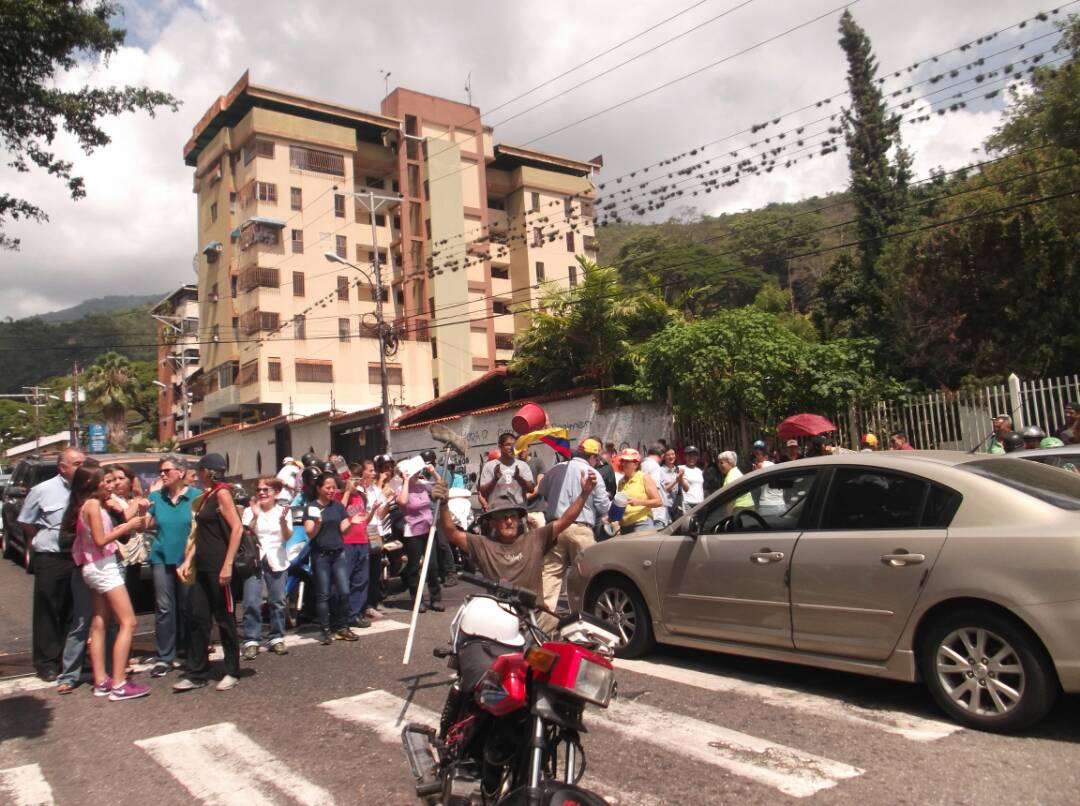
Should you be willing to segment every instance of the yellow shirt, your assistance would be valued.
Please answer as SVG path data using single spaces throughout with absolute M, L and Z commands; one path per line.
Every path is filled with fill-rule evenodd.
M 639 469 L 632 477 L 623 479 L 618 489 L 629 498 L 633 499 L 644 500 L 648 498 L 644 481 L 645 477 L 643 472 Z M 651 515 L 651 508 L 639 505 L 627 505 L 620 523 L 624 527 L 632 525 Z
M 735 508 L 754 508 L 754 502 L 752 494 L 748 492 L 735 499 L 732 505 Z M 737 481 L 744 474 L 736 467 L 732 467 L 726 475 L 722 486 L 725 487 Z

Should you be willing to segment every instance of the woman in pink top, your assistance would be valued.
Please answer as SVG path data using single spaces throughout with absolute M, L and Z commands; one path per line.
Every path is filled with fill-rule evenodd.
M 137 622 L 125 584 L 123 569 L 120 562 L 116 540 L 146 529 L 146 516 L 136 516 L 116 527 L 103 505 L 113 492 L 114 477 L 98 467 L 80 467 L 72 477 L 70 501 L 63 520 L 63 530 L 76 533 L 71 554 L 90 592 L 93 615 L 89 633 L 89 650 L 95 683 L 94 694 L 117 701 L 146 696 L 150 689 L 125 679 L 115 685 L 107 675 L 105 665 L 106 619 L 115 617 L 119 628 L 114 642 L 112 671 L 114 675 L 122 675 L 127 667 L 132 639 Z

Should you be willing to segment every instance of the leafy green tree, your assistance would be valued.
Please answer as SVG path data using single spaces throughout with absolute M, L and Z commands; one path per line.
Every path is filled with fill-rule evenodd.
M 884 300 L 885 280 L 879 274 L 878 259 L 884 244 L 881 238 L 903 218 L 907 202 L 911 160 L 901 143 L 899 114 L 889 114 L 877 79 L 877 65 L 869 38 L 848 10 L 840 20 L 840 43 L 848 62 L 847 78 L 851 104 L 844 112 L 842 120 L 850 173 L 850 194 L 856 210 L 856 233 L 861 244 L 854 259 L 842 256 L 835 262 L 819 287 L 814 313 L 827 336 L 852 336 L 881 335 L 884 323 L 876 316 Z
M 759 426 L 770 426 L 797 411 L 830 412 L 845 409 L 849 402 L 874 400 L 897 389 L 893 381 L 878 370 L 872 361 L 873 342 L 862 340 L 842 340 L 824 344 L 801 337 L 776 315 L 748 307 L 721 311 L 709 318 L 690 322 L 674 322 L 640 347 L 640 396 L 658 401 L 670 397 L 680 417 L 710 419 L 720 416 L 736 422 L 743 418 Z
M 61 128 L 76 138 L 85 154 L 111 142 L 101 125 L 102 118 L 142 109 L 152 115 L 162 105 L 175 111 L 181 102 L 167 93 L 134 86 L 64 90 L 56 85 L 57 76 L 77 66 L 80 57 L 107 60 L 123 43 L 126 31 L 112 27 L 110 20 L 121 10 L 117 3 L 103 0 L 0 0 L 0 18 L 3 22 L 3 57 L 0 61 L 0 143 L 11 156 L 10 166 L 23 173 L 35 166 L 64 181 L 73 200 L 86 196 L 83 178 L 73 174 L 73 162 L 59 158 L 50 148 Z M 7 193 L 0 193 L 0 248 L 17 249 L 20 242 L 2 232 L 7 220 L 31 219 L 42 223 L 49 218 L 41 207 Z
M 126 424 L 127 413 L 137 399 L 139 391 L 135 368 L 130 360 L 114 351 L 102 356 L 89 368 L 84 377 L 89 403 L 101 411 L 106 422 L 107 437 L 110 444 L 120 449 L 126 447 L 128 440 Z
M 771 206 L 734 219 L 731 223 L 726 242 L 719 247 L 721 251 L 732 250 L 738 260 L 747 265 L 757 266 L 783 287 L 792 289 L 790 263 L 795 255 L 817 249 L 821 240 L 817 233 L 824 225 L 824 219 L 817 213 L 795 215 L 777 205 Z
M 675 316 L 661 298 L 653 292 L 628 290 L 621 285 L 614 268 L 602 267 L 579 256 L 584 280 L 577 286 L 566 290 L 549 283 L 543 288 L 539 310 L 531 313 L 532 325 L 517 337 L 514 358 L 510 365 L 512 386 L 533 391 L 549 391 L 584 386 L 596 387 L 602 390 L 631 385 L 635 380 L 634 346 L 665 326 Z

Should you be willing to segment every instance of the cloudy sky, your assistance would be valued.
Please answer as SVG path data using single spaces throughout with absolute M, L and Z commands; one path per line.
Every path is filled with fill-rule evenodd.
M 5 281 L 0 317 L 21 317 L 61 308 L 98 295 L 165 292 L 194 278 L 195 222 L 190 170 L 182 164 L 182 146 L 207 107 L 249 68 L 253 82 L 377 111 L 385 87 L 379 71 L 390 70 L 390 88 L 400 86 L 463 101 L 469 73 L 474 98 L 497 140 L 584 158 L 604 154 L 602 183 L 844 90 L 845 63 L 836 39 L 840 0 L 721 0 L 627 3 L 621 0 L 443 3 L 378 3 L 332 0 L 299 3 L 276 0 L 127 0 L 122 25 L 128 28 L 127 44 L 107 65 L 88 65 L 60 79 L 61 84 L 137 84 L 167 90 L 184 100 L 179 113 L 125 116 L 106 123 L 113 144 L 86 157 L 63 138 L 56 144 L 86 179 L 88 198 L 72 203 L 60 183 L 39 173 L 19 175 L 0 167 L 0 185 L 46 208 L 50 223 L 10 225 L 7 233 L 23 240 L 20 253 L 0 252 Z M 891 73 L 1053 7 L 1031 0 L 859 0 L 849 6 L 871 37 L 890 91 L 1049 32 L 1050 21 L 1013 28 L 993 41 L 893 78 Z M 967 109 L 904 128 L 920 177 L 936 166 L 954 168 L 979 157 L 973 153 L 1001 119 L 1003 100 L 985 100 L 980 87 Z M 687 201 L 703 212 L 718 213 L 825 193 L 845 185 L 846 166 L 842 151 Z M 739 135 L 701 153 L 718 159 L 767 135 L 806 123 L 807 134 L 821 130 L 821 110 L 812 108 L 755 135 Z M 1053 36 L 987 61 L 984 70 L 1045 50 Z M 630 41 L 514 103 L 501 105 L 633 37 Z M 723 59 L 719 64 L 600 115 L 600 111 Z M 960 78 L 916 87 L 908 99 L 973 75 L 961 69 Z M 822 15 L 821 19 L 741 55 L 735 54 Z M 568 93 L 570 88 L 652 48 L 656 49 Z M 1063 2 L 1059 19 L 1080 4 Z M 554 100 L 524 114 L 516 114 L 549 98 Z M 950 92 L 975 89 L 971 82 Z

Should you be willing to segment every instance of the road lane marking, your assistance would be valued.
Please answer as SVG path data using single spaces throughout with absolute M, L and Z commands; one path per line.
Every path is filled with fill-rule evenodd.
M 54 806 L 55 802 L 52 790 L 45 778 L 39 765 L 35 763 L 7 769 L 0 771 L 0 801 L 16 806 Z
M 658 662 L 635 660 L 617 660 L 615 668 L 712 691 L 747 696 L 773 706 L 794 710 L 814 716 L 843 721 L 884 731 L 912 741 L 925 742 L 935 741 L 950 735 L 962 728 L 957 724 L 907 714 L 891 710 L 879 710 L 856 705 L 831 697 L 729 677 L 716 673 Z
M 607 711 L 593 713 L 595 721 L 627 738 L 652 744 L 675 756 L 690 757 L 776 789 L 792 797 L 806 797 L 835 786 L 841 780 L 856 777 L 864 773 L 861 769 L 707 722 L 639 703 L 616 700 Z
M 372 635 L 401 630 L 408 628 L 408 624 L 390 619 L 384 619 L 373 623 L 370 628 L 353 628 L 354 633 L 358 635 L 361 640 Z M 315 644 L 319 644 L 320 638 L 315 634 L 309 633 L 305 634 L 289 633 L 284 636 L 284 643 L 289 648 Z M 217 645 L 209 657 L 210 661 L 222 660 L 224 656 L 221 646 Z M 260 645 L 260 654 L 268 651 L 266 646 Z M 241 646 L 244 638 L 240 636 Z
M 326 790 L 300 776 L 285 763 L 246 736 L 233 723 L 218 723 L 195 729 L 135 741 L 135 745 L 143 749 L 198 801 L 215 806 L 239 806 L 283 804 L 293 801 L 309 806 L 328 806 L 335 802 L 333 796 Z
M 57 684 L 56 682 L 47 682 L 34 675 L 27 675 L 8 679 L 0 681 L 0 697 L 16 694 L 27 693 L 44 689 L 55 688 Z
M 334 717 L 365 726 L 376 734 L 381 741 L 401 747 L 401 730 L 409 723 L 417 723 L 437 729 L 440 721 L 440 714 L 382 690 L 374 690 L 363 694 L 325 702 L 319 706 Z M 614 806 L 621 804 L 640 806 L 662 806 L 663 800 L 643 793 L 622 790 L 608 782 L 596 779 L 591 775 L 582 783 L 585 788 L 597 791 Z

